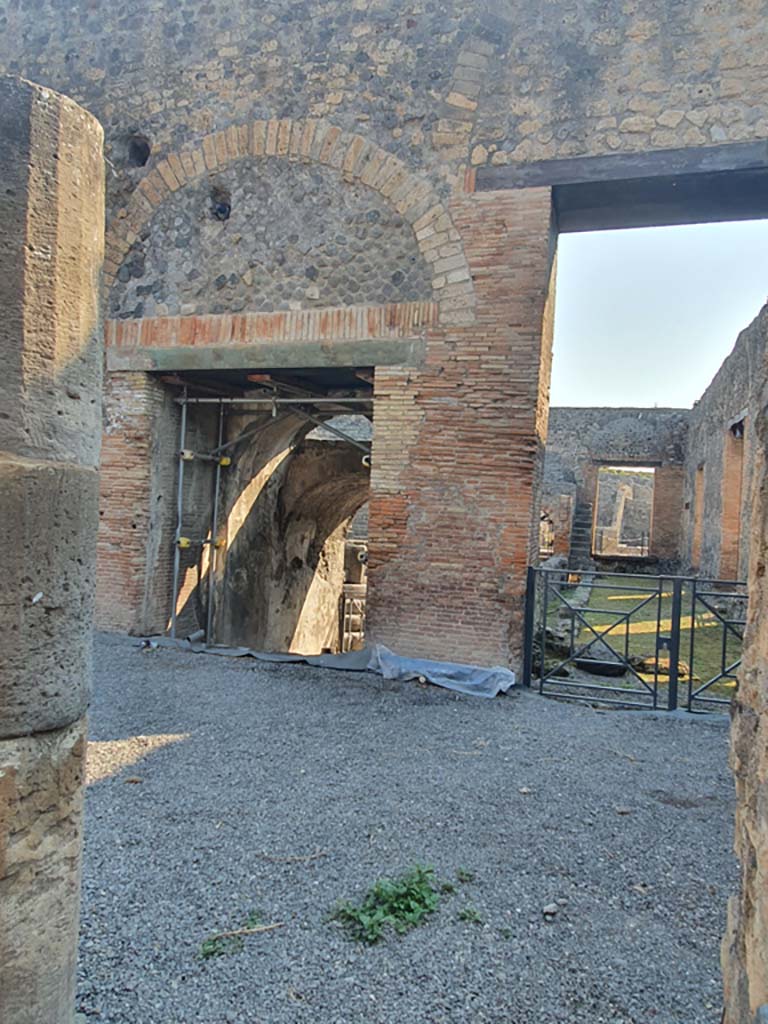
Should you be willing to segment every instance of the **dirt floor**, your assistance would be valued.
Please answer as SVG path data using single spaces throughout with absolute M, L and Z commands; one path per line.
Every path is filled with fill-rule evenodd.
M 470 1024 L 601 1024 L 717 1024 L 721 1018 L 718 948 L 727 897 L 737 882 L 731 847 L 732 784 L 727 768 L 727 727 L 722 718 L 606 711 L 559 703 L 526 692 L 489 700 L 461 697 L 426 685 L 389 683 L 370 675 L 264 664 L 168 650 L 143 652 L 132 639 L 104 635 L 96 641 L 96 685 L 92 713 L 78 1010 L 98 1024 Z M 341 898 L 360 900 L 378 878 L 396 876 L 418 864 L 431 865 L 445 890 L 425 924 L 369 947 L 349 940 L 330 915 Z M 206 939 L 244 925 L 281 924 L 281 928 L 235 938 L 220 956 L 204 957 Z

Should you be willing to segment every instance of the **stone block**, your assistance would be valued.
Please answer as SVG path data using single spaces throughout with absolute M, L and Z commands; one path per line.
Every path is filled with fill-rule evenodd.
M 95 580 L 95 554 L 98 513 L 98 474 L 91 468 L 12 459 L 0 455 L 0 516 L 5 536 L 3 599 L 0 603 L 0 708 L 0 736 L 10 736 L 63 727 L 81 716 L 88 705 L 90 673 L 90 638 Z
M 30 737 L 0 740 L 0 980 L 0 1020 L 7 1024 L 72 1024 L 75 995 L 75 971 L 80 893 L 80 859 L 82 836 L 82 792 L 87 723 L 83 719 L 65 729 Z
M 101 319 L 98 298 L 103 249 L 104 206 L 103 202 L 102 129 L 93 117 L 67 99 L 17 79 L 0 77 L 0 231 L 3 242 L 0 253 L 0 350 L 3 354 L 3 372 L 0 378 L 0 450 L 27 457 L 80 462 L 96 467 L 100 448 L 102 348 Z

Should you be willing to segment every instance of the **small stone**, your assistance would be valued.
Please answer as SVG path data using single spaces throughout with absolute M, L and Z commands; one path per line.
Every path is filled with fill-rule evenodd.
M 470 159 L 473 166 L 477 166 L 485 164 L 488 156 L 488 150 L 481 144 L 477 144 L 472 150 Z
M 672 109 L 665 111 L 658 116 L 657 120 L 659 125 L 670 128 L 676 128 L 682 121 L 685 116 L 685 112 L 680 110 Z
M 532 792 L 530 788 L 524 786 L 519 788 L 519 793 L 523 794 L 524 795 L 528 795 Z
M 628 815 L 632 813 L 632 809 L 627 807 L 620 806 L 615 808 L 615 813 L 619 815 Z
M 557 915 L 560 908 L 557 903 L 551 903 L 542 908 L 542 913 L 545 918 L 551 918 Z

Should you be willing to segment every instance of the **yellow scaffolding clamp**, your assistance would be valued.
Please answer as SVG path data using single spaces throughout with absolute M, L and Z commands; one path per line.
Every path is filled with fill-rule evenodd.
M 176 543 L 179 549 L 187 549 L 191 548 L 193 543 L 191 539 L 187 537 L 178 537 Z

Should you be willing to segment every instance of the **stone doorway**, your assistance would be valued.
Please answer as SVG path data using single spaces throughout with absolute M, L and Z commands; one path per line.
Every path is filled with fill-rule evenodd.
M 247 371 L 205 378 L 182 376 L 165 382 L 175 388 L 180 421 L 179 452 L 175 487 L 176 521 L 173 537 L 169 630 L 174 637 L 193 635 L 211 644 L 245 645 L 259 650 L 311 654 L 341 650 L 344 587 L 349 581 L 347 534 L 354 517 L 368 500 L 369 486 L 372 400 L 370 372 L 363 381 L 353 369 L 328 374 L 312 370 L 286 372 Z

